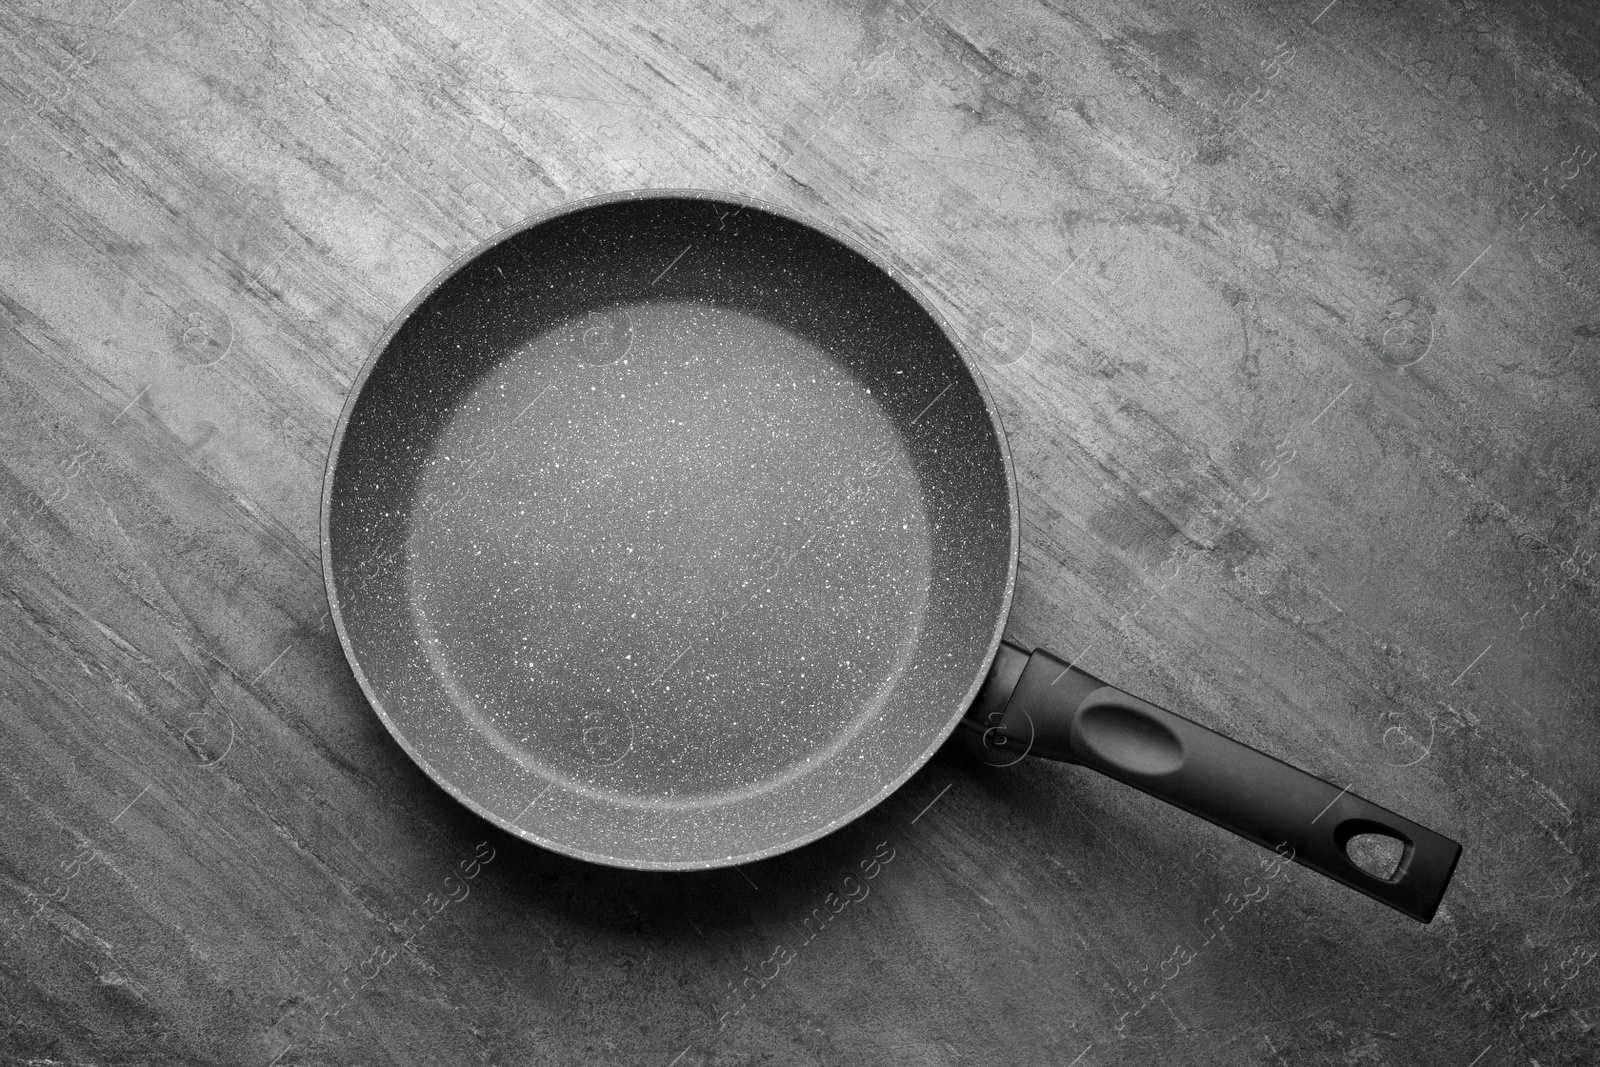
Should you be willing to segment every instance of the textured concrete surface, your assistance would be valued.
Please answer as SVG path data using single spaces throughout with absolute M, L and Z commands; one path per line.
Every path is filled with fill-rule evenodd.
M 11 3 L 0 9 L 0 436 L 0 1058 L 70 1064 L 945 1064 L 1578 1065 L 1600 1060 L 1596 792 L 1600 517 L 1600 131 L 1595 8 L 1579 3 L 1238 3 L 523 4 Z M 1044 762 L 991 771 L 953 745 L 877 811 L 813 847 L 737 871 L 646 876 L 584 865 L 506 839 L 457 806 L 408 761 L 366 706 L 329 628 L 315 535 L 325 450 L 351 378 L 393 313 L 454 256 L 518 218 L 579 197 L 637 185 L 714 187 L 776 200 L 848 232 L 913 273 L 981 356 L 1018 464 L 1025 534 L 1011 639 L 1049 646 L 1116 684 L 1294 762 L 1462 841 L 1467 851 L 1444 909 L 1426 928 L 1114 783 Z

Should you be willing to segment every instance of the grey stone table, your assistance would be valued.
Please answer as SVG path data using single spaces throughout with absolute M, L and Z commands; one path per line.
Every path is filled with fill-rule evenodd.
M 1001 1064 L 1520 1065 L 1600 1062 L 1596 808 L 1600 478 L 1599 16 L 1583 3 L 1195 2 L 563 3 L 9 2 L 0 11 L 0 438 L 0 1059 L 32 1064 Z M 1042 763 L 991 771 L 952 745 L 882 807 L 815 846 L 739 870 L 652 876 L 586 866 L 512 840 L 460 808 L 407 760 L 362 699 L 328 620 L 315 533 L 325 454 L 350 381 L 389 319 L 442 265 L 507 224 L 585 195 L 638 186 L 732 189 L 811 214 L 898 262 L 968 336 L 1001 411 L 1019 468 L 1024 546 L 1011 639 L 1080 655 L 1088 670 L 1461 839 L 1467 851 L 1439 918 L 1421 925 L 1082 768 Z

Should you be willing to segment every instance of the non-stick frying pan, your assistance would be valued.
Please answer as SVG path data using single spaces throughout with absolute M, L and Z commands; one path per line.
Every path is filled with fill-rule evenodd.
M 1113 688 L 1041 650 L 1029 654 L 1001 640 L 1015 582 L 1019 523 L 1012 465 L 994 407 L 955 335 L 903 277 L 850 242 L 772 206 L 724 194 L 652 190 L 583 201 L 500 234 L 439 275 L 396 319 L 358 376 L 335 431 L 322 502 L 323 561 L 333 619 L 354 673 L 386 727 L 425 772 L 476 813 L 530 842 L 589 861 L 656 870 L 713 868 L 773 855 L 817 839 L 871 809 L 916 771 L 960 724 L 989 761 L 1008 764 L 1028 753 L 1084 764 L 1232 830 L 1425 922 L 1431 919 L 1461 851 L 1458 844 L 1301 771 Z M 1400 840 L 1404 855 L 1388 879 L 1366 873 L 1345 854 L 1349 839 L 1370 832 Z

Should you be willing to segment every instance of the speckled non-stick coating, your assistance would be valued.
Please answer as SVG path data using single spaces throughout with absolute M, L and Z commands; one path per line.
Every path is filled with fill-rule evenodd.
M 357 679 L 394 737 L 438 783 L 488 819 L 532 842 L 587 860 L 641 869 L 721 867 L 786 850 L 823 835 L 869 809 L 912 774 L 948 735 L 985 675 L 999 640 L 1014 581 L 1018 520 L 1009 457 L 987 394 L 939 318 L 892 272 L 838 237 L 753 200 L 679 191 L 623 194 L 581 203 L 498 236 L 442 274 L 398 318 L 357 379 L 335 435 L 323 499 L 323 556 L 334 620 Z

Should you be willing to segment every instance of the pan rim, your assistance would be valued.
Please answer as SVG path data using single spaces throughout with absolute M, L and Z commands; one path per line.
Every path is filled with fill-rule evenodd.
M 336 423 L 325 463 L 319 522 L 319 550 L 329 612 L 345 658 L 372 711 L 414 764 L 457 802 L 506 833 L 553 852 L 600 865 L 632 870 L 679 871 L 716 869 L 754 861 L 789 852 L 827 836 L 875 808 L 916 774 L 948 740 L 986 679 L 999 648 L 1012 607 L 1020 550 L 1020 513 L 1016 477 L 1006 432 L 987 382 L 962 337 L 913 281 L 883 255 L 807 214 L 744 194 L 691 187 L 624 189 L 569 201 L 525 218 L 476 243 L 441 269 L 395 313 L 353 377 Z M 354 652 L 335 583 L 331 556 L 330 529 L 334 482 L 345 434 L 368 379 L 400 330 L 438 289 L 489 250 L 530 230 L 569 215 L 625 201 L 676 199 L 737 204 L 807 227 L 862 257 L 910 296 L 947 339 L 975 385 L 996 436 L 1006 484 L 1009 535 L 1006 582 L 986 648 L 964 698 L 930 743 L 864 802 L 825 824 L 761 849 L 709 860 L 640 860 L 598 853 L 542 836 L 496 814 L 452 780 L 437 771 L 392 719 Z

